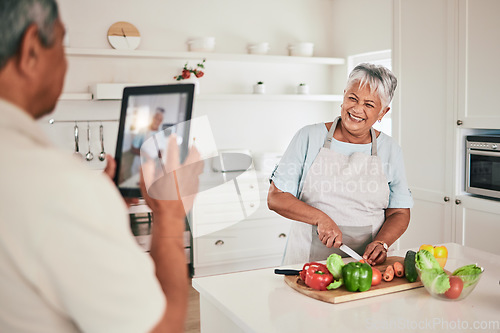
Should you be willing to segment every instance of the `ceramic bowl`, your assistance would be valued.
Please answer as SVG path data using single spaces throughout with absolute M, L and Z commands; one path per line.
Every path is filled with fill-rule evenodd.
M 455 295 L 449 293 L 448 291 L 442 294 L 436 293 L 434 287 L 433 289 L 433 284 L 436 283 L 436 280 L 426 281 L 426 284 L 422 278 L 422 274 L 425 274 L 417 267 L 417 271 L 419 278 L 422 282 L 425 288 L 429 294 L 435 298 L 442 300 L 453 301 L 458 301 L 463 299 L 470 295 L 480 280 L 484 272 L 483 267 L 480 274 L 471 276 L 470 275 L 452 276 L 451 274 L 458 268 L 472 263 L 464 259 L 448 258 L 448 259 L 444 268 L 449 278 L 453 279 L 460 278 L 462 281 L 463 286 L 461 291 L 456 298 L 457 294 L 456 292 Z
M 187 41 L 188 46 L 188 50 L 192 52 L 213 52 L 215 48 L 215 37 L 202 37 L 200 38 L 194 38 Z
M 269 52 L 270 46 L 269 48 L 269 43 L 265 42 L 261 42 L 263 43 L 249 44 L 248 47 L 248 52 L 251 54 L 262 54 L 260 55 L 266 54 Z
M 304 42 L 300 42 L 302 43 L 297 43 L 289 44 L 288 48 L 290 57 L 291 56 L 305 56 L 305 57 L 309 56 L 313 56 L 314 47 L 314 43 Z

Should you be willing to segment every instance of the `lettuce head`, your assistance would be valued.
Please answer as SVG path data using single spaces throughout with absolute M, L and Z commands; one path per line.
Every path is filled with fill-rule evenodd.
M 433 255 L 433 254 L 426 250 L 421 250 L 417 252 L 415 259 L 416 266 L 422 271 L 422 270 L 431 269 L 440 269 L 443 273 L 444 271 L 441 267 L 436 259 Z
M 434 294 L 442 294 L 446 292 L 450 287 L 450 283 L 448 275 L 441 269 L 433 268 L 421 270 L 421 275 L 420 277 L 424 285 L 431 290 Z

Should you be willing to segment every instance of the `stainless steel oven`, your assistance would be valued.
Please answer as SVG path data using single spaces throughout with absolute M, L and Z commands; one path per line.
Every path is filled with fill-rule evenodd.
M 500 199 L 500 135 L 474 135 L 466 137 L 466 178 L 465 189 L 468 193 Z

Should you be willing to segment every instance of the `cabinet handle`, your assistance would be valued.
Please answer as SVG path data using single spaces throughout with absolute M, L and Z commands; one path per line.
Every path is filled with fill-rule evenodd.
M 250 185 L 250 189 L 254 189 L 254 185 Z
M 451 199 L 447 196 L 444 197 L 444 202 L 449 202 L 450 200 Z
M 457 120 L 457 125 L 459 126 L 463 124 L 463 121 L 461 120 Z
M 255 206 L 254 203 L 250 203 L 249 207 L 250 206 L 252 208 Z
M 284 233 L 280 233 L 278 237 L 281 238 L 285 238 L 288 236 Z
M 461 204 L 461 200 L 457 199 L 455 201 L 456 205 L 460 205 Z
M 220 246 L 224 245 L 224 241 L 222 240 L 217 240 L 215 243 L 216 246 Z

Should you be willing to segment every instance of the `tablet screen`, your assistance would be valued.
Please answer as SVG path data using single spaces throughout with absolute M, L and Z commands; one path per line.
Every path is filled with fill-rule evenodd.
M 194 88 L 194 84 L 176 84 L 174 85 L 129 87 L 124 88 L 115 158 L 117 163 L 115 182 L 124 197 L 141 197 L 139 182 L 140 176 L 141 160 L 152 159 L 164 164 L 165 151 L 169 134 L 177 134 L 177 142 L 179 146 L 181 164 L 187 155 L 189 135 L 189 120 L 191 119 Z

